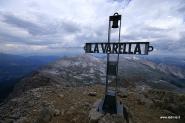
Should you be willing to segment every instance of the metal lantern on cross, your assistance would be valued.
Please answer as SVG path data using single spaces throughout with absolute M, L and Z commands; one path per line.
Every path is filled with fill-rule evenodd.
M 112 17 L 111 15 L 109 20 L 112 21 L 112 28 L 118 28 L 119 27 L 118 22 L 121 21 L 121 15 L 120 15 L 117 13 L 115 13 Z

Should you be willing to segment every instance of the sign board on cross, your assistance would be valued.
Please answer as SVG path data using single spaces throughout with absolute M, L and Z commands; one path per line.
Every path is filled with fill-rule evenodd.
M 153 50 L 153 46 L 151 46 L 150 47 L 149 42 L 122 42 L 118 43 L 114 42 L 113 44 L 113 42 L 109 43 L 97 42 L 99 43 L 86 43 L 84 47 L 86 53 L 97 53 L 114 54 L 131 54 L 142 55 L 146 55 Z

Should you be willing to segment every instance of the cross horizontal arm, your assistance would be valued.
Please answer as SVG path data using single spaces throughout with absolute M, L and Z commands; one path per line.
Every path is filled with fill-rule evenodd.
M 84 47 L 85 52 L 88 53 L 97 53 L 114 54 L 129 54 L 144 55 L 148 55 L 149 52 L 153 51 L 153 47 L 152 45 L 151 47 L 149 42 L 122 42 L 118 43 L 114 42 L 113 43 L 97 42 L 99 43 L 95 42 L 97 43 L 86 43 Z

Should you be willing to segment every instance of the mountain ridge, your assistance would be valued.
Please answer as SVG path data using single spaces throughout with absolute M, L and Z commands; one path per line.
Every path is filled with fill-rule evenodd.
M 79 56 L 69 57 L 62 58 L 43 67 L 29 76 L 22 79 L 16 86 L 14 90 L 20 90 L 17 92 L 12 92 L 19 94 L 21 90 L 27 90 L 31 88 L 34 88 L 47 85 L 52 85 L 73 86 L 73 87 L 78 86 L 95 84 L 99 83 L 100 84 L 105 84 L 105 74 L 106 64 L 105 59 L 100 59 L 95 57 L 91 55 L 84 55 L 84 54 Z M 119 73 L 118 77 L 120 78 L 119 84 L 124 86 L 125 83 L 129 82 L 131 86 L 136 86 L 137 84 L 157 88 L 161 85 L 163 89 L 170 90 L 181 90 L 181 85 L 184 92 L 185 82 L 180 82 L 181 77 L 175 73 L 170 73 L 166 67 L 169 68 L 171 67 L 165 64 L 165 69 L 162 69 L 161 64 L 157 64 L 150 61 L 143 60 L 139 59 L 133 59 L 121 58 L 119 65 Z M 180 70 L 181 73 L 184 78 L 185 74 Z M 175 77 L 170 77 L 174 74 Z M 177 79 L 178 76 L 180 79 Z M 178 80 L 178 82 L 174 82 Z
M 89 122 L 88 114 L 96 101 L 101 99 L 104 95 L 105 83 L 105 75 L 106 61 L 105 59 L 97 58 L 91 55 L 81 55 L 74 57 L 67 57 L 60 59 L 41 68 L 23 79 L 18 83 L 16 85 L 8 100 L 0 105 L 0 122 L 4 123 L 9 122 L 15 122 L 22 123 L 20 122 L 37 123 L 54 123 L 58 122 L 65 123 L 85 123 Z M 161 77 L 169 77 L 170 75 L 154 69 L 140 59 L 121 58 L 119 66 L 119 91 L 118 96 L 126 107 L 129 115 L 130 123 L 141 123 L 146 122 L 150 119 L 151 123 L 184 123 L 185 109 L 184 105 L 185 103 L 185 96 L 182 92 L 183 89 L 166 80 L 162 80 Z M 98 123 L 103 123 L 111 121 L 114 122 L 125 123 L 125 121 L 114 117 L 113 119 L 111 115 L 106 115 L 95 121 Z M 180 116 L 181 120 L 162 120 L 158 117 L 165 115 L 172 116 Z M 113 80 L 108 84 L 112 85 L 115 79 L 111 79 Z M 94 93 L 96 96 L 90 96 L 90 93 Z M 167 78 L 172 79 L 176 80 L 176 78 Z

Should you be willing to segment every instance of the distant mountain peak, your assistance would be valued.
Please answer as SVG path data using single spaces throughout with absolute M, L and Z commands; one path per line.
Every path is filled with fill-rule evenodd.
M 83 54 L 81 55 L 72 57 L 68 57 L 62 58 L 56 61 L 45 66 L 41 69 L 36 72 L 36 73 L 22 79 L 15 87 L 14 91 L 18 91 L 18 93 L 25 92 L 23 91 L 41 86 L 54 85 L 54 86 L 58 85 L 63 86 L 80 86 L 93 84 L 98 83 L 100 84 L 105 83 L 105 79 L 106 61 L 103 59 L 97 58 L 92 55 Z M 126 58 L 121 58 L 119 64 L 119 77 L 120 81 L 119 82 L 120 86 L 136 86 L 139 84 L 149 86 L 153 88 L 161 88 L 165 89 L 176 90 L 180 89 L 179 87 L 185 88 L 185 83 L 179 81 L 183 81 L 180 75 L 185 75 L 180 70 L 166 65 L 157 64 L 150 61 L 139 59 L 135 60 L 135 58 L 128 59 Z M 172 70 L 176 71 L 175 74 Z

